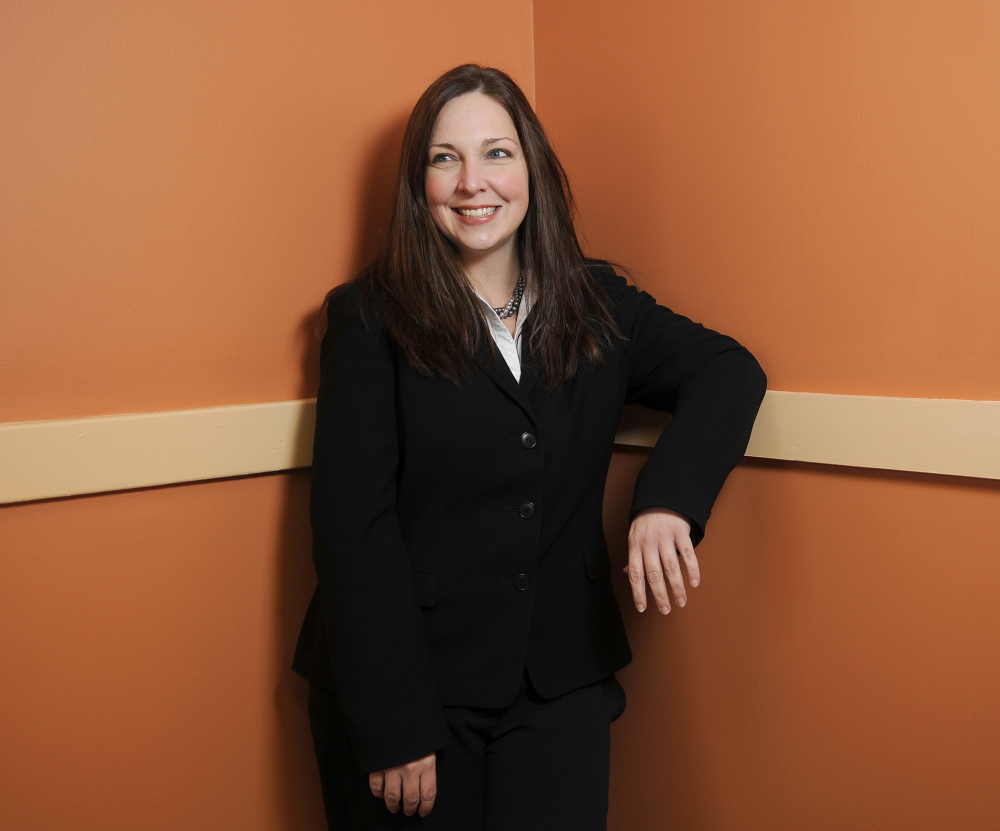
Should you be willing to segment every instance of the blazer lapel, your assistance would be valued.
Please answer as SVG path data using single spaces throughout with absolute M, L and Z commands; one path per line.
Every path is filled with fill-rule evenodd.
M 492 343 L 484 343 L 478 349 L 475 356 L 475 361 L 487 376 L 509 397 L 520 406 L 534 423 L 535 417 L 527 392 L 533 382 L 534 376 L 533 372 L 526 373 L 526 362 L 522 361 L 521 384 L 517 382 L 503 358 L 492 347 Z
M 539 376 L 539 368 L 533 352 L 530 347 L 532 324 L 532 318 L 529 309 L 521 331 L 521 368 L 520 387 L 526 396 L 530 396 Z
M 535 357 L 528 347 L 526 343 L 522 343 L 521 370 L 521 375 L 519 384 L 519 388 L 524 395 L 530 400 L 531 393 L 537 381 L 538 375 L 538 368 Z

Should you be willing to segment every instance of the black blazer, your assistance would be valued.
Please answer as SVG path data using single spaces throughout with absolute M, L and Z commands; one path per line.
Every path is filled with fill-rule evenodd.
M 442 705 L 503 707 L 513 699 L 526 671 L 538 693 L 550 698 L 606 677 L 628 663 L 631 655 L 611 584 L 610 563 L 602 528 L 602 500 L 614 439 L 624 404 L 634 402 L 674 413 L 637 481 L 632 507 L 668 506 L 692 519 L 693 542 L 700 542 L 712 505 L 728 473 L 743 455 L 765 386 L 765 376 L 751 354 L 737 342 L 661 307 L 602 263 L 593 262 L 590 275 L 605 288 L 624 337 L 599 367 L 584 364 L 570 384 L 551 394 L 537 380 L 534 358 L 524 346 L 520 384 L 487 344 L 477 357 L 477 372 L 463 385 L 414 373 L 401 358 L 370 307 L 362 316 L 360 288 L 350 283 L 330 298 L 328 331 L 322 346 L 312 480 L 311 512 L 318 586 L 306 616 L 293 668 L 318 686 L 336 691 L 363 770 L 377 770 L 421 758 L 449 740 Z

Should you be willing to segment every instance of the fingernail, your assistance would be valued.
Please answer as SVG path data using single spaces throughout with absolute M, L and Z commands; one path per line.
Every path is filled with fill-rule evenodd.
M 686 599 L 682 597 L 677 599 L 677 602 L 680 607 L 684 607 L 686 604 Z
M 660 607 L 659 608 L 660 613 L 664 614 L 664 615 L 669 613 L 670 609 L 669 605 L 665 605 Z
M 645 606 L 640 604 L 636 606 L 638 612 L 640 613 L 644 612 L 646 607 Z
M 696 587 L 699 585 L 699 581 L 696 579 L 695 579 L 691 581 L 691 583 L 692 587 Z

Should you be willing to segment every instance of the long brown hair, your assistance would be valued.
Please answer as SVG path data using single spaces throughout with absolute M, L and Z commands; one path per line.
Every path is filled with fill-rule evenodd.
M 384 244 L 376 259 L 358 275 L 375 310 L 412 368 L 424 375 L 438 374 L 456 383 L 470 374 L 474 356 L 481 343 L 493 344 L 458 251 L 436 227 L 426 202 L 424 185 L 430 138 L 439 113 L 447 101 L 474 92 L 489 96 L 505 108 L 515 125 L 529 171 L 529 205 L 517 237 L 522 266 L 535 301 L 525 322 L 529 348 L 537 359 L 545 387 L 555 390 L 574 376 L 582 359 L 597 364 L 619 333 L 604 291 L 589 273 L 573 225 L 573 200 L 567 177 L 525 95 L 508 75 L 499 70 L 468 63 L 448 71 L 429 86 L 413 109 L 404 135 L 392 213 Z

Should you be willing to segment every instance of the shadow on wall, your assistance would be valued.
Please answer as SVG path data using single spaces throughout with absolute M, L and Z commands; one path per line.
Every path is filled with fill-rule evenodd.
M 274 704 L 280 729 L 272 754 L 276 795 L 276 815 L 281 817 L 289 830 L 326 829 L 307 716 L 307 683 L 290 670 L 299 628 L 316 581 L 312 560 L 308 505 L 310 476 L 307 469 L 286 475 L 282 519 L 276 550 L 277 577 L 274 604 L 275 667 Z M 331 275 L 330 289 L 349 280 L 371 260 L 383 238 L 391 211 L 392 193 L 406 118 L 398 117 L 373 140 L 356 195 L 358 225 L 351 260 L 351 274 Z M 326 327 L 324 298 L 317 298 L 316 309 L 302 317 L 297 334 L 301 344 L 301 398 L 315 397 L 319 378 L 319 355 L 321 339 Z M 310 415 L 297 426 L 296 444 L 315 428 Z
M 276 643 L 271 653 L 276 659 L 271 673 L 275 681 L 273 699 L 278 730 L 274 735 L 274 744 L 270 758 L 274 766 L 273 775 L 276 815 L 288 831 L 325 831 L 326 827 L 318 775 L 314 761 L 306 706 L 307 683 L 291 671 L 291 661 L 301 621 L 315 584 L 315 577 L 311 562 L 308 514 L 309 470 L 299 470 L 285 475 L 284 508 L 276 549 L 276 569 L 273 630 Z
M 383 239 L 387 228 L 393 201 L 393 190 L 408 113 L 393 119 L 371 142 L 369 156 L 365 159 L 363 175 L 359 178 L 359 189 L 355 198 L 358 220 L 357 231 L 352 260 L 352 268 L 355 273 L 372 259 Z M 354 275 L 344 275 L 343 279 L 338 278 L 335 282 L 339 283 Z
M 330 275 L 329 290 L 350 280 L 374 257 L 386 233 L 393 199 L 393 187 L 407 117 L 401 115 L 390 122 L 372 141 L 353 202 L 357 210 L 356 233 L 350 259 L 349 273 Z M 315 396 L 319 380 L 319 346 L 326 327 L 324 298 L 317 298 L 317 307 L 301 318 L 297 333 L 297 337 L 302 349 L 300 398 L 310 398 Z

